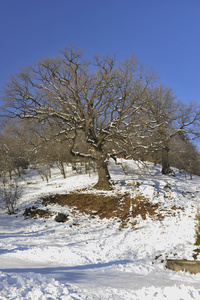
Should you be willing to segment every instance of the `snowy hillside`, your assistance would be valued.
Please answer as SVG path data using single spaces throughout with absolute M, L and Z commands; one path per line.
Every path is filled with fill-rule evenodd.
M 133 161 L 122 160 L 123 168 L 112 161 L 108 164 L 112 179 L 115 184 L 113 190 L 108 192 L 101 192 L 104 196 L 115 197 L 130 195 L 129 198 L 145 200 L 149 207 L 156 209 L 151 213 L 149 209 L 145 215 L 141 214 L 134 215 L 134 209 L 139 211 L 140 207 L 137 202 L 130 202 L 130 215 L 123 226 L 116 214 L 109 218 L 104 218 L 94 211 L 92 215 L 88 212 L 79 212 L 72 206 L 51 205 L 48 201 L 45 206 L 39 199 L 56 194 L 64 194 L 78 190 L 80 196 L 85 193 L 99 194 L 90 188 L 97 180 L 96 175 L 78 174 L 69 167 L 67 171 L 68 179 L 63 179 L 57 169 L 53 169 L 51 178 L 48 183 L 41 180 L 39 176 L 32 170 L 28 170 L 23 182 L 23 192 L 18 202 L 18 210 L 16 215 L 8 215 L 1 202 L 0 221 L 0 300 L 5 299 L 108 299 L 200 299 L 200 274 L 195 275 L 184 272 L 175 272 L 165 268 L 166 258 L 194 259 L 194 255 L 199 248 L 195 244 L 195 226 L 197 222 L 195 218 L 200 201 L 200 178 L 196 176 L 185 178 L 185 174 L 175 171 L 176 177 L 160 175 L 160 166 L 155 167 L 150 164 L 146 166 L 137 164 Z M 23 214 L 26 208 L 33 206 L 53 212 L 49 218 L 25 218 Z M 59 212 L 68 215 L 66 222 L 62 223 L 55 222 L 55 215 Z M 145 209 L 142 205 L 141 211 Z

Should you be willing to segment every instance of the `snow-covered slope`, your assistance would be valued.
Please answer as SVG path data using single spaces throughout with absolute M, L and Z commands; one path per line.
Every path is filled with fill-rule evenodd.
M 135 227 L 129 226 L 121 228 L 118 219 L 102 219 L 84 214 L 72 215 L 69 207 L 53 206 L 52 211 L 67 213 L 71 216 L 66 223 L 55 223 L 54 216 L 48 219 L 24 219 L 23 213 L 26 207 L 32 205 L 42 196 L 51 194 L 64 193 L 86 187 L 90 192 L 90 187 L 97 179 L 95 173 L 90 177 L 84 174 L 77 174 L 68 169 L 68 176 L 65 180 L 59 175 L 58 170 L 54 169 L 52 177 L 48 183 L 42 182 L 38 175 L 29 170 L 25 176 L 23 193 L 18 202 L 18 214 L 9 216 L 1 207 L 0 216 L 0 299 L 174 299 L 200 299 L 200 274 L 194 275 L 184 272 L 174 272 L 165 268 L 165 258 L 193 259 L 194 250 L 198 248 L 195 244 L 195 215 L 199 206 L 200 184 L 200 177 L 194 176 L 192 180 L 177 172 L 175 177 L 160 175 L 160 167 L 149 164 L 145 166 L 137 164 L 133 161 L 122 161 L 126 176 L 120 164 L 116 165 L 111 161 L 109 165 L 112 179 L 115 183 L 115 189 L 107 194 L 129 193 L 134 197 L 142 193 L 152 204 L 159 203 L 162 210 L 163 219 L 152 220 L 149 216 L 144 220 L 138 215 Z

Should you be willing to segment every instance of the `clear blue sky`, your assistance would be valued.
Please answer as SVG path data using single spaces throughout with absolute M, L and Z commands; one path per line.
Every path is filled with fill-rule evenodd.
M 59 54 L 59 50 L 71 44 L 75 44 L 79 48 L 86 50 L 89 56 L 96 54 L 111 54 L 116 53 L 120 60 L 132 53 L 143 63 L 153 67 L 159 74 L 164 84 L 174 89 L 182 101 L 193 100 L 200 104 L 200 0 L 0 0 L 0 89 L 10 75 L 19 71 L 20 67 L 33 63 L 43 57 L 50 56 L 55 56 Z

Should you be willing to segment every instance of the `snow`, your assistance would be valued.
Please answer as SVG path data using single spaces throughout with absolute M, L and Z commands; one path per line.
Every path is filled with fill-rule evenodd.
M 76 174 L 70 167 L 67 171 L 68 177 L 64 180 L 55 167 L 52 176 L 48 183 L 41 180 L 40 176 L 33 170 L 28 170 L 22 183 L 24 190 L 18 202 L 18 211 L 16 215 L 8 215 L 1 204 L 0 217 L 1 222 L 0 231 L 0 299 L 100 299 L 174 299 L 200 299 L 200 274 L 192 274 L 184 272 L 175 272 L 165 268 L 166 258 L 193 259 L 193 251 L 198 248 L 195 244 L 195 215 L 199 206 L 200 178 L 194 175 L 192 180 L 175 170 L 176 177 L 160 175 L 160 166 L 147 165 L 126 160 L 121 160 L 117 166 L 113 161 L 109 161 L 109 169 L 115 186 L 114 190 L 104 193 L 113 194 L 120 192 L 130 192 L 133 196 L 141 193 L 148 197 L 152 203 L 160 203 L 164 210 L 165 218 L 161 220 L 153 220 L 149 217 L 145 220 L 138 216 L 136 227 L 128 226 L 122 229 L 117 219 L 109 219 L 92 218 L 88 215 L 78 213 L 72 216 L 70 207 L 61 207 L 57 205 L 48 208 L 58 212 L 66 213 L 70 215 L 69 221 L 62 223 L 55 222 L 54 217 L 47 219 L 25 219 L 23 213 L 26 207 L 33 205 L 40 198 L 45 195 L 68 192 L 79 189 L 86 188 L 91 192 L 90 188 L 97 180 L 96 175 Z M 178 208 L 173 215 L 168 212 L 174 205 Z M 126 170 L 126 175 L 122 169 Z

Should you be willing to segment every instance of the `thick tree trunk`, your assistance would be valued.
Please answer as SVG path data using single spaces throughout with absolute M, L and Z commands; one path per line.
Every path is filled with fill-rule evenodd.
M 96 164 L 98 175 L 98 182 L 95 184 L 94 188 L 101 190 L 108 190 L 111 188 L 109 171 L 108 170 L 108 163 L 106 159 L 107 157 L 106 152 L 105 154 L 103 150 L 99 145 L 98 149 L 93 149 L 94 151 L 94 155 L 85 155 L 81 153 L 77 152 L 75 152 L 72 148 L 71 153 L 74 156 L 78 156 L 88 160 L 88 161 L 92 159 Z
M 162 174 L 166 174 L 165 175 L 170 173 L 169 155 L 169 149 L 166 145 L 162 150 Z
M 97 162 L 98 180 L 97 184 L 94 187 L 100 190 L 109 190 L 111 186 L 110 183 L 110 177 L 108 169 L 108 162 L 103 159 L 99 159 Z

